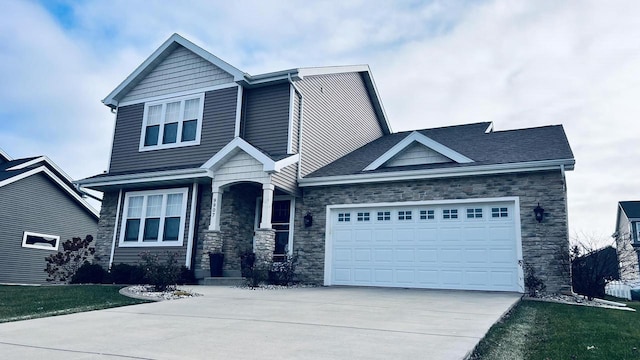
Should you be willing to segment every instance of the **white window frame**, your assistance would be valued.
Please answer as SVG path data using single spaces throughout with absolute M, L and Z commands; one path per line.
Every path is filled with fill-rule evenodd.
M 635 241 L 631 241 L 635 244 L 636 244 L 640 243 L 640 222 L 635 222 Z
M 59 246 L 60 242 L 60 236 L 46 234 L 24 231 L 23 234 L 22 247 L 29 248 L 38 249 L 43 250 L 58 251 Z M 51 247 L 43 246 L 35 244 L 27 244 L 26 242 L 28 236 L 34 236 L 52 238 L 56 239 L 56 243 L 55 247 Z
M 295 222 L 295 197 L 286 195 L 277 195 L 273 197 L 273 201 L 278 201 L 289 200 L 290 202 L 289 234 L 288 251 L 287 255 L 293 255 L 294 226 Z M 254 220 L 254 235 L 255 235 L 255 231 L 259 229 L 260 220 L 262 208 L 262 197 L 256 197 L 256 204 Z M 255 236 L 252 241 L 252 248 L 255 253 L 256 247 Z
M 145 103 L 142 126 L 140 134 L 139 152 L 163 149 L 198 145 L 200 144 L 203 121 L 204 99 L 206 94 L 202 93 L 198 93 L 179 97 L 168 98 L 156 101 Z M 186 100 L 199 99 L 199 105 L 196 129 L 196 135 L 195 140 L 187 141 L 181 141 L 184 118 L 184 105 Z M 165 144 L 162 143 L 166 112 L 166 104 L 180 101 L 180 117 L 178 121 L 178 126 L 175 143 Z M 144 145 L 147 127 L 149 108 L 157 105 L 162 105 L 162 111 L 158 135 L 158 142 L 156 145 L 146 146 Z
M 186 223 L 188 188 L 173 188 L 167 189 L 126 192 L 122 213 L 122 219 L 120 225 L 120 230 L 119 247 L 180 247 L 184 245 L 184 235 Z M 162 241 L 166 214 L 166 200 L 169 194 L 182 194 L 181 215 L 178 239 L 177 241 Z M 163 199 L 158 234 L 158 240 L 154 242 L 147 241 L 143 241 L 143 235 L 144 231 L 146 206 L 148 197 L 153 195 L 163 195 Z M 128 217 L 128 208 L 130 197 L 144 196 L 141 217 L 138 239 L 137 241 L 125 241 L 125 236 L 126 224 Z

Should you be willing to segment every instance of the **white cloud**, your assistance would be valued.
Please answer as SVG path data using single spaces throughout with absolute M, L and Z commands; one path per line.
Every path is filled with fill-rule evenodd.
M 612 233 L 616 202 L 627 199 L 640 199 L 640 191 L 634 186 L 640 173 L 636 165 L 640 156 L 635 115 L 640 113 L 640 103 L 635 99 L 640 77 L 640 21 L 637 15 L 640 4 L 633 1 L 572 1 L 404 2 L 368 1 L 310 2 L 303 1 L 181 2 L 179 8 L 164 1 L 114 1 L 68 2 L 73 9 L 74 19 L 63 27 L 36 3 L 14 2 L 5 3 L 5 16 L 0 24 L 0 75 L 4 85 L 0 89 L 0 145 L 17 157 L 46 153 L 76 179 L 104 171 L 111 141 L 113 115 L 99 102 L 172 33 L 176 31 L 240 69 L 254 74 L 294 67 L 362 63 L 370 63 L 394 130 L 402 130 L 492 120 L 498 130 L 563 123 L 577 160 L 576 172 L 568 173 L 570 224 L 572 232 Z

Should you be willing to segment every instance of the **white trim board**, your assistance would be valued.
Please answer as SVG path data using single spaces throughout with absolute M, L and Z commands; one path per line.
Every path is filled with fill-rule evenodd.
M 87 210 L 97 218 L 99 218 L 99 212 L 94 208 L 87 202 L 73 189 L 69 186 L 57 176 L 49 169 L 43 165 L 12 177 L 4 180 L 0 182 L 0 187 L 10 184 L 28 177 L 39 173 L 43 173 L 56 183 L 59 186 L 69 195 Z
M 122 175 L 118 175 L 100 178 L 79 180 L 76 183 L 83 187 L 91 188 L 92 187 L 117 185 L 145 183 L 150 182 L 163 181 L 178 180 L 196 178 L 209 176 L 205 170 L 198 168 L 196 169 L 187 169 L 163 171 L 158 172 L 142 173 Z
M 14 160 L 1 148 L 0 149 L 0 157 L 2 157 L 8 161 Z
M 213 86 L 195 89 L 176 92 L 169 94 L 162 95 L 144 98 L 118 103 L 119 107 L 142 103 L 167 100 L 168 102 L 174 98 L 178 98 L 196 94 L 201 93 L 206 94 L 206 92 L 220 90 L 234 87 L 239 86 L 235 83 L 227 83 Z
M 299 161 L 299 154 L 292 155 L 279 161 L 275 161 L 265 154 L 241 138 L 236 137 L 211 158 L 203 164 L 200 168 L 214 172 L 241 149 L 259 162 L 263 164 L 263 171 L 269 173 L 278 172 L 283 168 Z
M 399 154 L 415 142 L 419 143 L 432 150 L 458 163 L 471 163 L 475 161 L 465 156 L 446 146 L 439 143 L 416 131 L 414 131 L 362 170 L 368 171 L 377 169 Z

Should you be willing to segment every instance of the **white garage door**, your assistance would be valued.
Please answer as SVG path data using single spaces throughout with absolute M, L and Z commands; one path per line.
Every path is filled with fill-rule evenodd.
M 518 258 L 522 256 L 516 227 L 520 225 L 514 201 L 497 202 L 428 204 L 420 205 L 413 203 L 406 205 L 357 207 L 357 208 L 330 207 L 330 226 L 327 239 L 325 285 L 351 285 L 480 290 L 522 291 L 522 281 Z

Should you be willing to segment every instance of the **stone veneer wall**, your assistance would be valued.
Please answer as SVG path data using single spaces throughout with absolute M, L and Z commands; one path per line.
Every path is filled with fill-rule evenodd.
M 118 191 L 113 192 L 104 192 L 100 213 L 96 238 L 94 242 L 96 250 L 94 261 L 94 263 L 100 264 L 103 268 L 107 269 L 109 265 L 110 253 L 115 225 L 118 197 Z
M 298 256 L 299 262 L 297 272 L 300 280 L 311 283 L 322 284 L 324 280 L 326 206 L 336 204 L 350 204 L 431 200 L 484 198 L 515 196 L 520 197 L 521 230 L 523 258 L 524 262 L 533 266 L 537 276 L 544 281 L 548 292 L 557 292 L 570 289 L 570 271 L 568 255 L 568 229 L 566 207 L 566 187 L 560 170 L 542 172 L 410 181 L 386 183 L 325 186 L 304 188 L 304 195 L 300 205 L 296 207 L 296 215 L 294 251 Z M 535 221 L 533 209 L 538 203 L 545 209 L 545 217 L 541 225 Z M 313 214 L 313 227 L 304 228 L 303 219 L 308 210 Z

